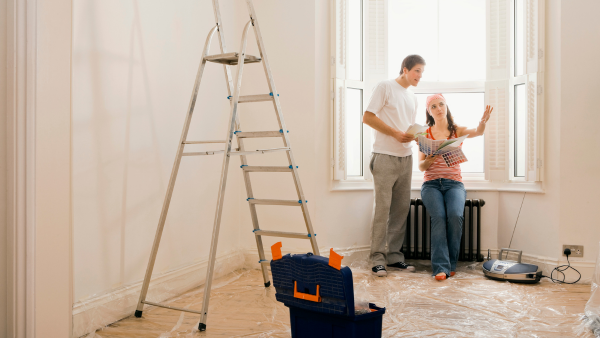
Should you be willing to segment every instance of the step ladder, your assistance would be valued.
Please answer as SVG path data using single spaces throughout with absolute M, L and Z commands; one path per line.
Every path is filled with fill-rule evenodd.
M 269 262 L 265 258 L 262 236 L 268 236 L 309 239 L 314 255 L 319 255 L 319 251 L 309 215 L 307 204 L 300 182 L 298 168 L 295 163 L 277 92 L 270 68 L 252 0 L 246 0 L 250 20 L 244 27 L 239 52 L 226 52 L 224 33 L 219 8 L 218 0 L 213 0 L 213 6 L 216 23 L 207 36 L 189 105 L 160 217 L 139 300 L 135 313 L 136 318 L 140 318 L 145 304 L 176 310 L 200 314 L 199 331 L 205 331 L 220 227 L 230 156 L 240 155 L 242 169 L 253 226 L 265 287 L 270 287 L 268 271 Z M 224 154 L 220 183 L 205 284 L 202 311 L 179 308 L 157 303 L 145 301 L 154 265 L 182 156 L 216 155 L 214 154 Z M 230 121 L 226 137 L 222 140 L 188 141 L 187 136 L 205 66 L 208 62 L 223 64 L 226 80 L 228 94 L 227 98 L 230 102 Z M 295 233 L 260 229 L 255 205 L 275 205 L 300 207 L 306 224 L 307 233 Z M 298 200 L 255 199 L 253 193 L 249 174 L 253 172 L 291 172 L 295 184 Z M 276 131 L 242 131 L 237 112 L 239 103 L 263 102 L 268 101 L 273 103 L 280 129 Z M 245 64 L 262 62 L 270 92 L 270 94 L 240 96 L 243 70 Z M 273 152 L 285 152 L 288 159 L 288 166 L 249 166 L 246 157 L 252 155 L 257 155 Z M 269 149 L 245 150 L 244 143 L 245 138 L 280 138 L 283 142 L 283 147 Z M 187 144 L 211 144 L 209 143 L 225 144 L 224 149 L 204 152 L 183 152 Z M 246 55 L 247 37 L 250 26 L 253 27 L 260 54 L 260 56 Z M 212 38 L 216 31 L 218 32 L 221 54 L 208 55 Z M 230 66 L 238 65 L 235 85 L 233 81 Z M 232 140 L 236 136 L 238 148 L 232 151 Z

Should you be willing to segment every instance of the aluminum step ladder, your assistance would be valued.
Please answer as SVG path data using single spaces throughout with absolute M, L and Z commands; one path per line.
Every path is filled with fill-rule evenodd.
M 140 318 L 145 304 L 176 310 L 200 314 L 199 331 L 205 331 L 220 227 L 230 156 L 239 155 L 249 204 L 251 217 L 263 275 L 265 288 L 270 286 L 268 271 L 269 262 L 265 258 L 262 236 L 270 236 L 309 239 L 314 255 L 319 255 L 319 251 L 309 215 L 307 204 L 300 182 L 298 170 L 292 152 L 277 92 L 270 68 L 252 0 L 246 0 L 250 20 L 244 27 L 239 52 L 226 52 L 225 41 L 218 0 L 213 0 L 213 4 L 216 26 L 212 28 L 207 37 L 188 108 L 184 125 L 162 209 L 138 304 L 135 313 L 136 318 Z M 204 293 L 202 311 L 179 308 L 157 303 L 145 301 L 154 265 L 182 156 L 216 155 L 214 154 L 224 154 L 217 205 L 214 222 Z M 230 103 L 230 121 L 226 137 L 222 140 L 188 141 L 187 136 L 205 66 L 209 62 L 223 64 Z M 256 205 L 276 205 L 301 207 L 306 226 L 307 233 L 298 233 L 264 230 L 260 228 L 256 211 Z M 291 172 L 295 184 L 298 200 L 254 199 L 249 174 L 253 172 Z M 269 101 L 273 103 L 280 129 L 276 131 L 241 131 L 238 115 L 238 103 Z M 262 62 L 270 92 L 262 95 L 240 95 L 244 64 Z M 257 155 L 273 152 L 285 152 L 288 159 L 288 166 L 249 166 L 246 157 L 250 155 Z M 269 149 L 245 150 L 244 143 L 245 138 L 282 138 L 283 147 Z M 222 150 L 199 152 L 183 152 L 187 144 L 208 144 L 219 143 L 226 144 Z M 253 27 L 260 54 L 260 56 L 246 55 L 247 37 L 250 26 Z M 211 41 L 214 33 L 218 32 L 221 54 L 208 55 Z M 236 83 L 233 83 L 230 66 L 238 65 Z M 232 151 L 232 142 L 235 135 L 238 147 Z

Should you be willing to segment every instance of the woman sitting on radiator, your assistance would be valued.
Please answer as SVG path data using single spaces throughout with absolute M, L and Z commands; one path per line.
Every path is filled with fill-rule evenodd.
M 431 255 L 433 274 L 436 280 L 444 280 L 448 277 L 454 276 L 458 259 L 464 219 L 464 209 L 466 197 L 466 191 L 462 182 L 460 164 L 449 167 L 440 155 L 428 156 L 419 151 L 419 170 L 424 172 L 424 181 L 421 191 L 421 197 L 424 204 L 431 217 Z M 455 124 L 445 99 L 441 93 L 426 97 L 426 115 L 428 127 L 427 138 L 436 140 L 457 138 L 466 135 L 471 138 L 483 135 L 486 124 L 490 117 L 493 107 L 487 106 L 478 127 L 470 129 Z

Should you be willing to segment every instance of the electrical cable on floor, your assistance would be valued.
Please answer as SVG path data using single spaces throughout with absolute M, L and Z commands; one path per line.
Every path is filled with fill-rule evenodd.
M 578 282 L 581 278 L 581 274 L 578 270 L 571 266 L 570 267 L 570 262 L 568 258 L 570 254 L 570 249 L 569 252 L 565 252 L 567 257 L 568 265 L 562 265 L 555 267 L 552 271 L 550 276 L 546 276 L 542 275 L 543 278 L 547 278 L 551 280 L 555 283 L 568 284 L 574 284 Z M 579 278 L 573 282 L 565 282 L 566 276 L 564 272 L 569 269 L 571 269 L 579 274 Z M 519 210 L 511 238 L 508 248 L 510 248 L 512 243 L 520 215 L 523 205 L 526 194 L 526 191 L 523 196 L 522 202 Z M 562 276 L 562 280 L 558 279 L 560 273 Z M 557 279 L 553 276 L 556 271 L 557 275 Z M 498 258 L 501 259 L 501 257 Z
M 570 267 L 570 262 L 568 258 L 569 254 L 566 254 L 568 263 L 568 265 L 562 265 L 558 266 L 552 270 L 551 275 L 550 277 L 542 275 L 543 278 L 547 278 L 551 280 L 555 283 L 566 284 L 574 284 L 578 282 L 581 278 L 581 273 L 576 269 L 571 266 Z M 572 269 L 579 274 L 579 278 L 576 281 L 572 282 L 565 282 L 566 275 L 565 275 L 564 271 L 568 270 L 569 268 Z M 562 280 L 557 279 L 553 278 L 553 275 L 556 270 L 558 279 L 558 273 L 562 274 Z

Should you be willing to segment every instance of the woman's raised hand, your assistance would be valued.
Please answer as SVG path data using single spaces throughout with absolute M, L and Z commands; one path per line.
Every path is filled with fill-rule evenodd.
M 494 108 L 489 105 L 487 105 L 485 110 L 483 116 L 480 121 L 480 124 L 485 124 L 489 119 Z
M 481 119 L 479 125 L 476 130 L 476 132 L 478 135 L 482 135 L 484 132 L 487 121 L 489 120 L 493 109 L 494 108 L 489 105 L 487 105 L 482 118 Z

